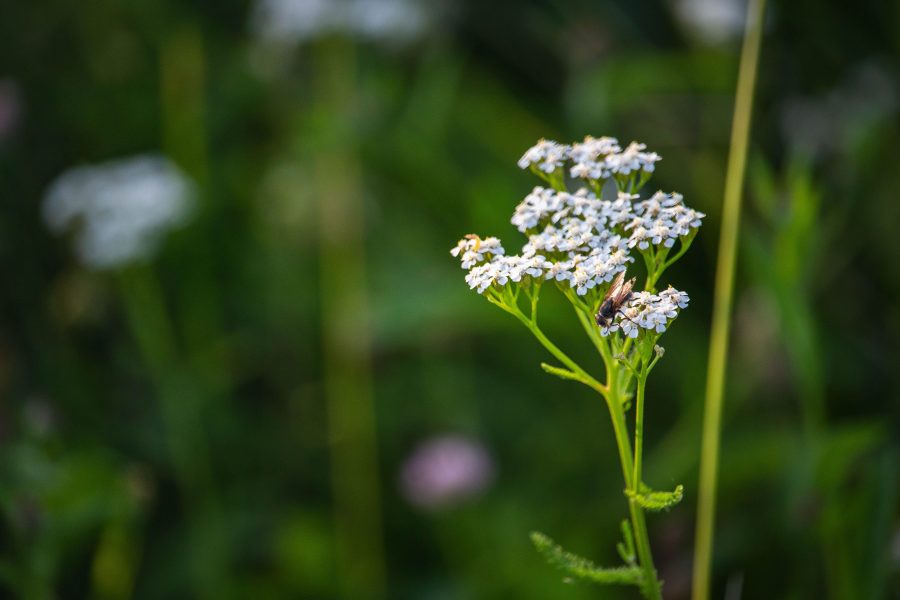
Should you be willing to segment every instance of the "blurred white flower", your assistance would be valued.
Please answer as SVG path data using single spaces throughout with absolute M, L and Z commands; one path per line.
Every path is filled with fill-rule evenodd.
M 412 0 L 257 0 L 251 19 L 251 29 L 260 37 L 269 41 L 292 43 L 300 42 L 331 33 L 340 32 L 363 38 L 391 41 L 401 41 L 419 36 L 425 29 L 427 22 L 423 4 Z
M 458 435 L 444 435 L 429 439 L 416 448 L 403 466 L 400 478 L 401 491 L 410 503 L 425 509 L 436 509 L 446 507 L 476 495 L 486 489 L 494 478 L 494 464 L 487 450 L 477 441 Z
M 746 17 L 746 0 L 675 0 L 673 8 L 677 17 L 688 30 L 703 41 L 712 44 L 719 44 L 739 37 L 743 30 Z
M 96 269 L 114 268 L 150 258 L 166 232 L 186 221 L 192 208 L 193 186 L 184 174 L 167 159 L 157 155 L 142 155 L 97 165 L 75 168 L 64 173 L 50 185 L 43 202 L 43 214 L 48 227 L 55 232 L 76 229 L 75 250 L 85 266 Z

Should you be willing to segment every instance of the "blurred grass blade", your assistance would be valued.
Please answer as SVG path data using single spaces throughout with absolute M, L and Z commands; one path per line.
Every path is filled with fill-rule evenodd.
M 319 124 L 314 171 L 318 202 L 321 317 L 323 329 L 324 379 L 329 428 L 339 584 L 342 598 L 384 598 L 385 574 L 382 534 L 376 426 L 371 357 L 371 334 L 366 277 L 365 231 L 362 175 L 354 129 L 349 124 L 354 122 L 357 95 L 355 48 L 344 40 L 335 38 L 322 43 L 317 50 L 313 89 L 317 92 L 316 107 Z
M 203 188 L 208 184 L 208 165 L 209 161 L 207 144 L 205 95 L 206 89 L 206 60 L 202 34 L 196 26 L 184 24 L 169 34 L 162 44 L 160 55 L 160 97 L 162 108 L 163 147 L 171 158 L 182 168 Z
M 202 434 L 202 420 L 196 402 L 197 395 L 191 381 L 191 373 L 182 366 L 182 354 L 178 346 L 176 329 L 167 308 L 162 286 L 153 267 L 141 265 L 122 270 L 118 275 L 119 290 L 128 322 L 144 364 L 157 395 L 167 448 L 184 506 L 188 544 L 189 569 L 196 598 L 216 598 L 221 575 L 217 577 L 218 555 L 212 556 L 203 543 L 202 517 L 209 513 L 213 498 L 212 469 L 207 441 Z
M 765 0 L 753 0 L 749 3 L 744 42 L 742 47 L 728 164 L 727 168 L 715 287 L 712 326 L 709 355 L 701 451 L 692 599 L 706 600 L 709 596 L 719 448 L 724 385 L 734 284 L 740 213 L 754 91 L 762 32 Z

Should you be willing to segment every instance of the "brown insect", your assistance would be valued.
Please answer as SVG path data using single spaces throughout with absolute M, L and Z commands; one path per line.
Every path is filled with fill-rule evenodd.
M 626 282 L 624 279 L 625 273 L 623 270 L 615 279 L 604 297 L 599 309 L 595 317 L 597 325 L 601 327 L 609 327 L 612 321 L 632 295 L 632 289 L 635 282 L 636 278 L 632 278 Z

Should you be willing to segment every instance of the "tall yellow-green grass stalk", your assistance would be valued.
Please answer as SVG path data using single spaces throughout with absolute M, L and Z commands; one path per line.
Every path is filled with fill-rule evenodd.
M 722 407 L 730 329 L 741 206 L 753 100 L 762 33 L 765 0 L 751 0 L 749 5 L 738 78 L 730 148 L 726 177 L 716 279 L 707 379 L 701 452 L 692 596 L 693 600 L 707 600 L 709 596 Z

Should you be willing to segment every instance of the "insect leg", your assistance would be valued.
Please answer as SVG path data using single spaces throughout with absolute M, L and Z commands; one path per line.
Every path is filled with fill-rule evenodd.
M 630 322 L 637 327 L 639 327 L 638 323 L 637 323 L 625 314 L 624 310 L 620 308 L 617 312 L 616 314 L 621 316 Z

